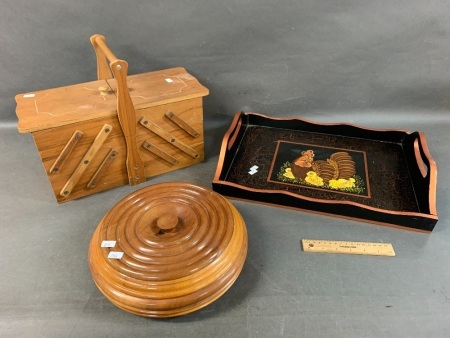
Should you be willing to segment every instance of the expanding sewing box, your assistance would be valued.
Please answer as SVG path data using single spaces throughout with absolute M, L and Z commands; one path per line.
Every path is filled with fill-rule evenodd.
M 213 190 L 231 197 L 347 218 L 429 232 L 433 230 L 438 219 L 436 204 L 437 167 L 428 149 L 425 135 L 421 132 L 411 132 L 399 130 L 375 130 L 347 124 L 320 124 L 296 118 L 271 118 L 258 113 L 237 113 L 223 140 L 217 169 L 213 182 Z
M 208 94 L 208 90 L 183 68 L 175 68 L 127 76 L 128 64 L 114 55 L 108 47 L 103 36 L 95 35 L 90 38 L 96 54 L 98 80 L 69 86 L 16 95 L 19 132 L 32 134 L 55 195 L 60 203 L 125 184 L 134 185 L 143 182 L 150 177 L 201 162 L 204 158 L 203 117 L 202 98 Z

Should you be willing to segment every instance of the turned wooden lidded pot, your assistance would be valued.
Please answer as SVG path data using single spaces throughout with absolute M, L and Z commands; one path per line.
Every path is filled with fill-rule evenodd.
M 171 317 L 186 314 L 202 308 L 217 299 L 231 287 L 241 271 L 247 254 L 247 233 L 244 221 L 234 206 L 219 194 L 200 186 L 183 182 L 171 182 L 152 185 L 130 194 L 113 207 L 100 222 L 91 240 L 89 251 L 89 262 L 92 275 L 97 287 L 113 304 L 126 311 L 146 317 Z

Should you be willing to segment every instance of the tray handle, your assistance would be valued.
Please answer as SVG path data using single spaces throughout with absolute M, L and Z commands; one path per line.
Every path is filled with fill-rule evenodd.
M 229 129 L 226 134 L 225 137 L 228 141 L 227 148 L 227 150 L 230 150 L 233 146 L 238 136 L 241 127 L 243 122 L 243 113 L 239 112 L 237 113 L 236 113 L 234 118 Z
M 228 173 L 227 172 L 229 169 L 233 159 L 233 156 L 228 155 L 233 151 L 229 151 L 235 146 L 236 148 L 239 144 L 238 138 L 243 125 L 245 123 L 244 119 L 245 115 L 243 112 L 237 112 L 234 117 L 232 122 L 229 128 L 225 134 L 222 140 L 221 148 L 219 156 L 218 164 L 213 181 L 213 185 L 219 181 L 225 179 Z
M 411 134 L 413 142 L 413 149 L 417 166 L 414 173 L 412 173 L 417 183 L 415 189 L 415 190 L 424 194 L 428 193 L 428 206 L 430 214 L 437 215 L 436 204 L 437 169 L 436 163 L 430 153 L 427 144 L 425 134 L 422 132 L 415 132 Z
M 127 85 L 127 80 L 128 62 L 117 58 L 107 45 L 105 37 L 99 34 L 94 34 L 90 39 L 95 51 L 97 59 L 97 75 L 99 80 L 106 80 L 115 77 L 117 85 L 117 109 L 119 122 L 125 138 L 127 153 L 126 164 L 128 176 L 129 184 L 134 185 L 146 181 L 144 164 L 139 155 L 136 138 L 136 115 L 133 103 Z M 108 65 L 107 61 L 111 62 Z

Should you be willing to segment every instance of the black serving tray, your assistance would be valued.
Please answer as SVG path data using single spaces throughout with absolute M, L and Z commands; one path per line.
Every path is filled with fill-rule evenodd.
M 241 112 L 236 114 L 229 129 L 223 139 L 218 165 L 212 186 L 213 190 L 229 197 L 348 218 L 380 224 L 384 224 L 428 232 L 432 231 L 438 219 L 436 205 L 437 167 L 427 147 L 425 135 L 421 132 L 411 132 L 399 130 L 375 130 L 347 124 L 320 124 L 296 118 L 274 118 L 254 113 Z

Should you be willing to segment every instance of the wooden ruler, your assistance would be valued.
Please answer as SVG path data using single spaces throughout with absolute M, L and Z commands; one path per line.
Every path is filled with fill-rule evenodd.
M 386 256 L 395 256 L 395 252 L 391 243 L 386 243 L 357 242 L 342 241 L 320 240 L 303 239 L 301 240 L 303 249 L 306 252 L 330 253 L 349 254 L 371 255 Z

